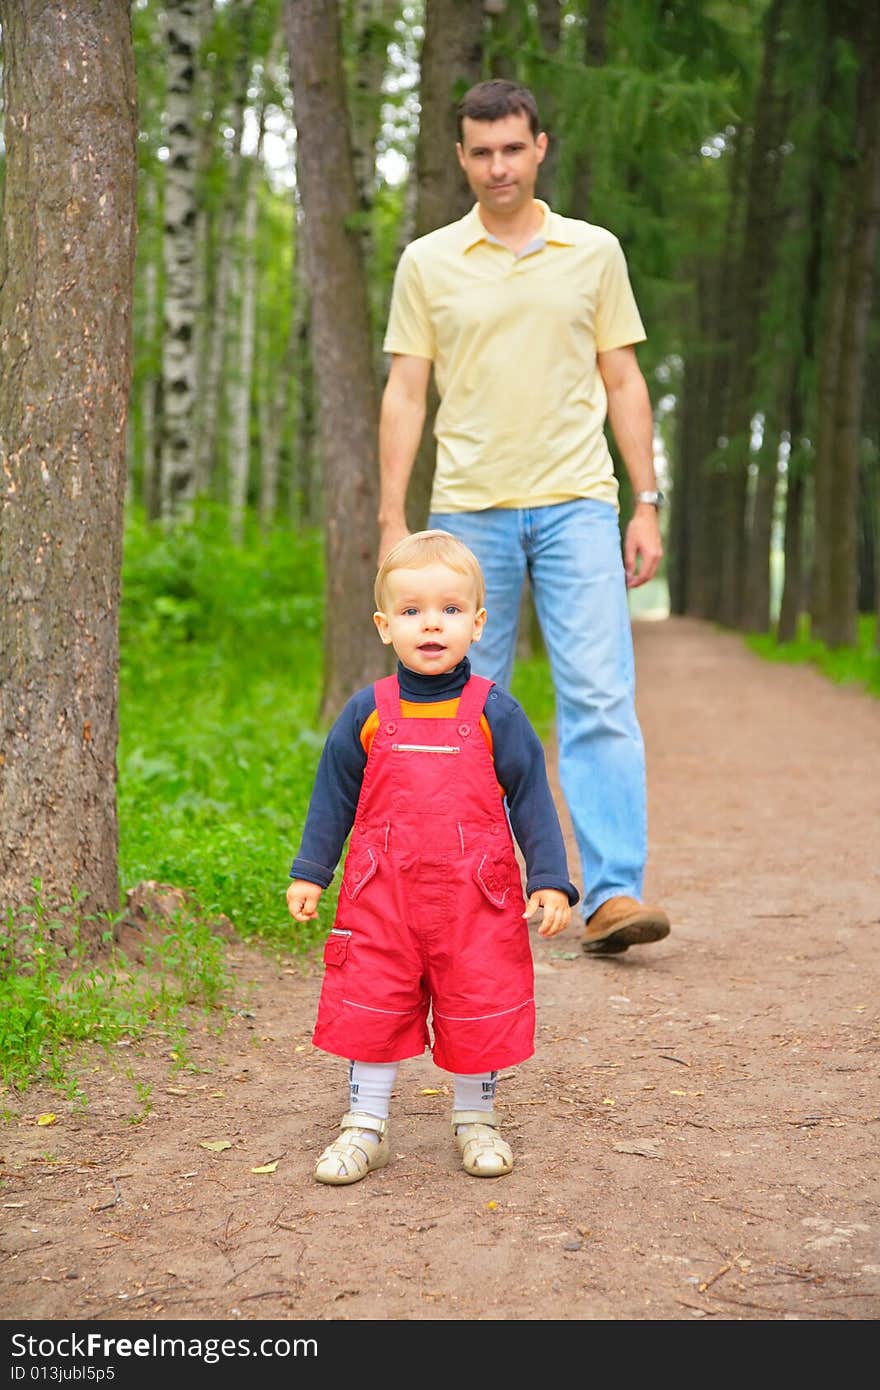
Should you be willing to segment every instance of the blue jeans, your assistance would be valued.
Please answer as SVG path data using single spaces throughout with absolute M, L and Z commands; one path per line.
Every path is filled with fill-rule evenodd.
M 527 569 L 554 681 L 559 750 L 559 774 L 581 856 L 583 910 L 587 917 L 608 897 L 623 894 L 641 900 L 646 848 L 646 796 L 644 746 L 634 706 L 634 662 L 617 512 L 610 504 L 589 499 L 526 509 L 492 509 L 476 512 L 432 513 L 428 525 L 448 530 L 470 547 L 479 559 L 486 579 L 488 616 L 482 639 L 469 652 L 473 670 L 509 690 L 514 658 L 523 582 Z

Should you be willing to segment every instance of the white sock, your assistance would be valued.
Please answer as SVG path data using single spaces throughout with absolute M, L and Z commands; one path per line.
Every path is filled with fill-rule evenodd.
M 398 1069 L 398 1063 L 370 1063 L 351 1060 L 349 1072 L 350 1111 L 376 1118 L 379 1121 L 388 1119 L 391 1095 Z
M 457 1111 L 479 1111 L 487 1113 L 493 1111 L 498 1071 L 489 1071 L 484 1073 L 468 1075 L 454 1074 L 454 1097 L 453 1108 Z

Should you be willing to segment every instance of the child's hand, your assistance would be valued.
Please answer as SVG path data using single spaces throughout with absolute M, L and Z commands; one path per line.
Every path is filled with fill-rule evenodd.
M 317 906 L 323 890 L 319 885 L 303 880 L 296 879 L 292 881 L 287 890 L 286 896 L 288 908 L 293 918 L 302 922 L 313 920 L 317 915 Z
M 539 907 L 543 908 L 543 919 L 537 933 L 543 937 L 552 937 L 564 930 L 570 924 L 571 908 L 566 893 L 549 888 L 542 888 L 531 894 L 527 902 L 523 916 L 527 919 L 533 915 Z

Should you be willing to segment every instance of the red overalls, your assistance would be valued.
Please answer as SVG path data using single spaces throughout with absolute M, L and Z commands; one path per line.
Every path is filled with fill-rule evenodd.
M 463 689 L 454 718 L 403 717 L 396 675 L 374 684 L 379 724 L 368 758 L 343 874 L 336 919 L 324 948 L 325 971 L 313 1041 L 322 1050 L 362 1062 L 390 1062 L 421 1054 L 430 1041 L 426 1018 L 432 1009 L 433 1057 L 438 1066 L 453 1073 L 474 1074 L 515 1065 L 533 1054 L 535 1021 L 533 965 L 518 864 L 491 756 L 478 724 L 492 682 L 473 675 Z

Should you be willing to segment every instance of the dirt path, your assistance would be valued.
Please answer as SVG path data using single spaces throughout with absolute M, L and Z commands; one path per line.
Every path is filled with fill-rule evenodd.
M 646 895 L 667 905 L 675 926 L 666 942 L 602 960 L 580 955 L 576 928 L 548 944 L 534 933 L 539 1027 L 536 1057 L 503 1078 L 498 1097 L 518 1163 L 511 1177 L 489 1183 L 462 1174 L 448 1132 L 448 1078 L 426 1059 L 402 1064 L 393 1108 L 392 1164 L 350 1189 L 321 1188 L 310 1177 L 315 1154 L 332 1136 L 345 1102 L 342 1065 L 308 1043 L 320 977 L 235 946 L 241 1012 L 220 1037 L 206 1028 L 191 1035 L 191 1068 L 176 1070 L 164 1044 L 116 1049 L 112 1066 L 97 1055 L 86 1081 L 93 1103 L 84 1115 L 48 1092 L 30 1091 L 0 1133 L 3 1161 L 0 1299 L 4 1318 L 68 1320 L 510 1320 L 873 1319 L 880 1314 L 877 1056 L 880 779 L 880 704 L 806 670 L 763 664 L 731 637 L 692 621 L 636 624 L 640 710 L 649 756 L 651 858 Z M 140 1123 L 136 1083 L 151 1087 L 151 1109 Z M 51 1108 L 60 1117 L 51 1129 L 37 1128 L 36 1115 Z M 200 1146 L 211 1140 L 231 1141 L 221 1153 Z

